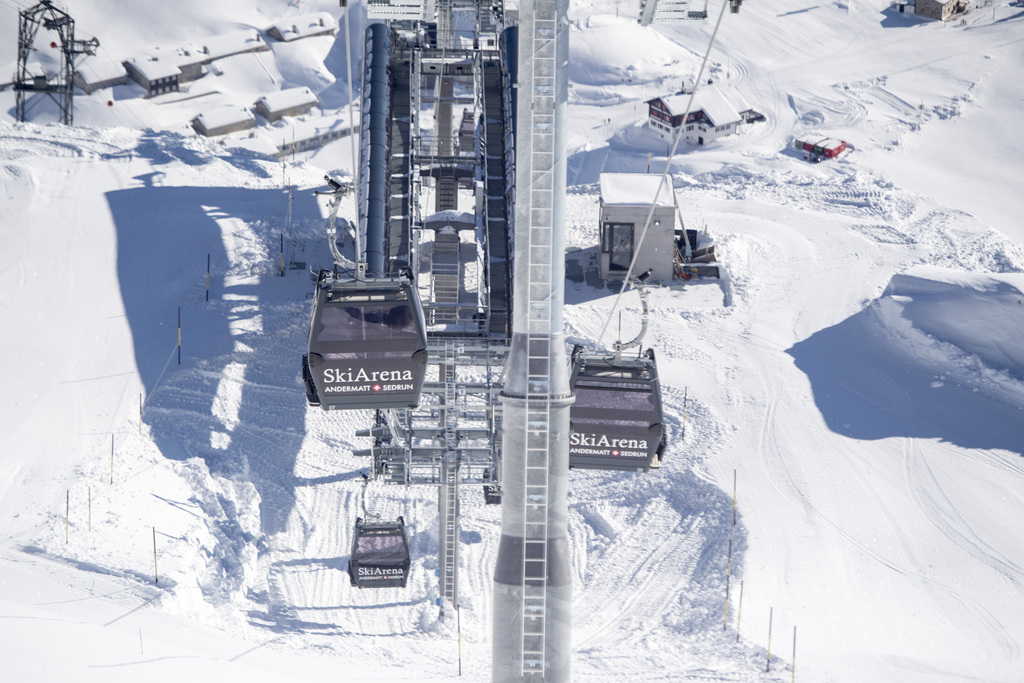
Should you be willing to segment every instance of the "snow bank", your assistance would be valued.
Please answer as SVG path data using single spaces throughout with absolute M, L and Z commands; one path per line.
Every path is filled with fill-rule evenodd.
M 997 369 L 1003 370 L 1024 381 L 1024 274 L 990 274 L 957 272 L 932 266 L 919 266 L 893 277 L 883 295 L 890 298 L 901 316 L 915 328 L 939 341 L 956 347 Z

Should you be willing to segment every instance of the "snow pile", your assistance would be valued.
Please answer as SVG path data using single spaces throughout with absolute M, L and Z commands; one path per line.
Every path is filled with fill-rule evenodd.
M 983 364 L 1024 382 L 1024 274 L 1000 274 L 966 273 L 925 266 L 919 266 L 893 278 L 883 294 L 887 299 L 879 302 L 880 316 L 886 321 L 894 320 L 894 313 L 915 330 L 934 339 L 935 343 L 961 350 L 942 355 L 939 366 L 954 365 L 969 373 L 977 372 Z

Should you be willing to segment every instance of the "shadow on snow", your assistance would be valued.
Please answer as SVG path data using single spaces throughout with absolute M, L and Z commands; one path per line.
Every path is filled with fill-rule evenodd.
M 289 272 L 285 278 L 277 277 L 279 224 L 271 218 L 283 215 L 286 202 L 281 191 L 227 187 L 154 187 L 159 174 L 138 178 L 143 186 L 109 192 L 106 197 L 117 229 L 117 260 L 123 300 L 133 337 L 135 359 L 146 393 L 144 418 L 160 451 L 169 459 L 203 458 L 211 474 L 238 481 L 251 481 L 259 495 L 262 532 L 269 535 L 284 529 L 295 500 L 294 464 L 303 439 L 306 405 L 302 388 L 296 380 L 305 336 L 305 295 L 310 285 L 304 274 Z M 292 214 L 298 220 L 320 216 L 312 197 L 297 194 Z M 177 314 L 180 306 L 182 327 L 181 364 L 177 362 Z M 211 264 L 210 301 L 204 300 L 208 254 Z M 262 329 L 263 321 L 288 321 L 283 329 Z M 233 382 L 227 402 L 221 384 Z
M 868 308 L 834 326 L 818 332 L 787 351 L 810 380 L 816 404 L 831 431 L 856 439 L 874 440 L 893 437 L 934 438 L 966 448 L 1001 449 L 1024 454 L 1019 426 L 1024 423 L 1024 411 L 1021 407 L 1005 402 L 985 391 L 983 386 L 964 385 L 939 376 L 936 370 L 925 367 L 884 342 L 887 337 Z

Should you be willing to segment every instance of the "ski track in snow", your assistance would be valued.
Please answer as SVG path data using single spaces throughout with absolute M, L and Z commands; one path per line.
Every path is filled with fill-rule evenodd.
M 951 641 L 972 653 L 940 670 L 949 677 L 963 673 L 962 661 L 991 662 L 990 680 L 1009 680 L 1020 663 L 1023 565 L 1012 534 L 991 524 L 1002 508 L 987 505 L 978 492 L 1011 498 L 1024 473 L 1019 453 L 981 448 L 978 427 L 937 424 L 891 366 L 866 368 L 864 386 L 837 374 L 825 378 L 866 406 L 880 400 L 901 430 L 885 437 L 854 438 L 828 422 L 810 379 L 787 350 L 855 317 L 864 324 L 860 340 L 987 399 L 1019 406 L 1021 382 L 952 346 L 895 327 L 878 298 L 892 274 L 922 262 L 967 272 L 1024 273 L 1024 248 L 972 216 L 902 189 L 855 162 L 860 149 L 893 151 L 933 122 L 961 117 L 974 101 L 976 82 L 944 73 L 952 59 L 980 60 L 981 38 L 960 30 L 964 45 L 915 58 L 914 73 L 946 80 L 927 103 L 905 84 L 906 72 L 868 73 L 857 60 L 858 51 L 879 47 L 896 62 L 908 48 L 890 46 L 862 22 L 835 43 L 796 20 L 768 38 L 748 32 L 750 45 L 726 42 L 713 53 L 709 75 L 741 89 L 768 121 L 713 146 L 714 162 L 697 150 L 682 150 L 671 175 L 684 215 L 692 227 L 707 223 L 726 264 L 724 280 L 653 291 L 651 334 L 658 351 L 670 444 L 663 469 L 646 475 L 571 472 L 570 545 L 574 575 L 574 673 L 581 681 L 790 680 L 777 647 L 772 673 L 764 673 L 764 612 L 810 625 L 810 675 L 844 681 L 830 657 L 831 606 L 808 599 L 866 587 L 858 626 L 885 612 L 887 593 L 906 589 L 925 623 L 905 640 L 863 637 L 844 656 L 896 660 L 886 672 L 922 669 Z M 326 414 L 305 407 L 299 372 L 311 284 L 302 272 L 275 273 L 280 222 L 257 204 L 221 203 L 206 194 L 188 220 L 208 219 L 212 236 L 153 298 L 153 306 L 181 305 L 186 322 L 182 366 L 175 364 L 166 313 L 129 307 L 128 324 L 138 372 L 114 368 L 96 373 L 104 389 L 75 385 L 71 402 L 88 420 L 72 427 L 89 436 L 68 472 L 46 473 L 48 494 L 75 502 L 75 514 L 27 511 L 12 536 L 24 553 L 112 578 L 124 587 L 126 610 L 150 604 L 272 648 L 331 655 L 355 669 L 450 680 L 456 667 L 456 625 L 436 615 L 437 511 L 434 491 L 370 485 L 366 506 L 387 518 L 403 514 L 411 532 L 413 564 L 408 588 L 361 591 L 350 586 L 346 570 L 353 520 L 362 515 L 356 430 L 369 425 L 365 414 Z M 170 133 L 4 124 L 0 130 L 0 181 L 15 210 L 46 204 L 55 180 L 80 183 L 95 168 L 110 194 L 142 186 L 102 228 L 125 239 L 159 189 L 243 188 L 267 192 L 278 189 L 278 163 L 260 155 Z M 605 168 L 643 170 L 648 142 L 631 113 L 637 101 L 667 92 L 702 57 L 707 38 L 681 28 L 627 29 L 662 49 L 656 64 L 626 58 L 638 45 L 601 50 L 633 18 L 583 17 L 608 6 L 575 4 L 573 38 L 587 57 L 573 64 L 572 104 L 583 119 L 614 118 L 611 124 L 574 126 L 570 167 L 579 183 L 567 200 L 568 243 L 586 250 L 596 243 L 595 177 Z M 462 491 L 461 643 L 468 680 L 482 680 L 489 668 L 491 575 L 500 531 L 500 510 L 484 505 L 479 490 Z M 571 282 L 573 302 L 566 309 L 566 338 L 593 345 L 611 310 L 612 291 Z M 858 134 L 854 154 L 833 164 L 805 165 L 789 148 L 793 136 Z M 292 229 L 311 265 L 328 260 L 319 216 L 305 215 Z M 819 54 L 837 68 L 834 79 L 788 92 L 779 87 Z M 736 612 L 723 613 L 727 570 L 734 600 L 739 579 L 749 586 L 742 641 L 736 642 Z M 39 286 L 32 264 L 19 262 L 0 276 L 11 292 Z M 195 267 L 202 254 L 221 248 L 208 304 Z M 91 277 L 72 243 L 57 246 L 78 283 Z M 319 184 L 322 171 L 303 162 L 290 170 L 304 192 Z M 733 525 L 728 479 L 740 471 L 740 523 Z M 625 329 L 633 329 L 640 308 L 628 292 L 621 302 Z M 739 18 L 777 18 L 778 9 L 750 4 Z M 134 390 L 145 391 L 144 426 L 136 423 Z M 155 587 L 151 540 L 160 547 L 161 582 Z M 152 283 L 122 280 L 122 298 Z M 83 525 L 80 502 L 88 497 L 96 515 Z M 80 195 L 71 212 L 96 212 Z M 33 208 L 42 225 L 62 216 Z M 24 467 L 13 477 L 40 477 L 39 470 Z
M 223 273 L 225 293 L 193 315 L 195 324 L 228 330 L 229 352 L 205 358 L 192 353 L 180 371 L 174 365 L 146 401 L 146 423 L 165 456 L 180 463 L 195 492 L 189 504 L 202 511 L 203 544 L 190 550 L 208 558 L 196 581 L 205 602 L 232 609 L 253 628 L 284 635 L 291 647 L 333 648 L 386 634 L 412 640 L 411 653 L 391 661 L 399 666 L 434 648 L 432 637 L 450 632 L 450 623 L 436 622 L 434 564 L 436 514 L 429 495 L 419 491 L 410 499 L 399 491 L 375 491 L 371 498 L 405 514 L 413 530 L 414 569 L 408 590 L 359 591 L 349 586 L 346 571 L 351 519 L 361 514 L 356 460 L 344 452 L 357 446 L 352 418 L 340 420 L 304 409 L 294 360 L 302 350 L 306 301 L 276 302 L 230 292 L 275 284 L 269 262 L 273 233 L 257 216 L 230 216 L 207 211 L 220 227 L 228 259 Z M 734 577 L 742 576 L 745 536 L 731 527 L 728 498 L 698 473 L 716 450 L 728 447 L 729 437 L 695 389 L 690 398 L 686 439 L 672 442 L 664 470 L 647 476 L 574 473 L 572 512 L 573 555 L 578 577 L 576 642 L 579 672 L 600 681 L 619 652 L 633 652 L 645 680 L 659 680 L 650 673 L 673 666 L 673 656 L 658 654 L 668 633 L 705 655 L 722 648 L 713 665 L 662 676 L 664 680 L 752 680 L 735 663 L 757 657 L 757 648 L 737 646 L 717 631 L 724 585 L 724 545 L 734 539 Z M 681 194 L 702 196 L 704 206 L 727 201 L 774 205 L 792 213 L 837 215 L 848 227 L 847 240 L 866 239 L 881 249 L 909 249 L 903 260 L 949 260 L 963 267 L 1001 267 L 998 259 L 983 260 L 960 245 L 975 227 L 969 218 L 932 208 L 867 175 L 838 171 L 811 187 L 800 176 L 742 170 L 687 178 Z M 685 294 L 676 302 L 657 293 L 654 308 L 683 333 L 663 336 L 659 346 L 665 360 L 709 369 L 713 354 L 732 353 L 735 342 L 698 331 L 693 324 L 730 325 L 773 299 L 762 287 L 765 266 L 784 274 L 808 257 L 792 247 L 802 242 L 721 230 L 720 243 L 729 257 L 731 307 L 689 310 Z M 797 436 L 778 411 L 783 391 L 762 376 L 760 395 L 742 397 L 736 407 L 762 407 L 759 459 L 775 486 L 809 515 L 872 560 L 940 591 L 949 614 L 987 625 L 1000 657 L 1019 658 L 1016 641 L 999 635 L 999 620 L 966 594 L 913 568 L 909 551 L 883 555 L 816 507 L 807 494 L 808 483 L 788 466 L 785 452 Z M 912 440 L 906 454 L 905 475 L 918 506 L 939 532 L 1019 585 L 1020 570 L 972 531 L 950 501 Z M 496 553 L 497 516 L 479 503 L 467 506 L 463 533 L 482 540 L 463 546 L 463 589 L 479 627 L 488 623 L 489 569 Z M 568 311 L 570 335 L 594 339 L 607 309 L 597 301 Z M 681 390 L 668 375 L 664 386 L 671 433 L 681 434 Z M 181 595 L 164 597 L 167 607 L 193 613 L 181 578 L 173 578 Z M 862 491 L 872 491 L 855 451 L 847 448 L 851 472 Z M 794 310 L 788 334 L 799 336 L 801 313 Z M 1003 244 L 1003 255 L 1017 268 L 1015 247 Z M 745 364 L 735 358 L 736 368 L 717 367 L 726 379 Z M 635 317 L 639 307 L 627 298 L 623 311 Z M 899 521 L 886 516 L 889 533 L 898 534 Z M 479 634 L 466 640 L 479 648 L 487 643 Z M 305 414 L 305 427 L 295 428 L 295 416 Z M 800 248 L 813 251 L 824 247 L 805 241 Z M 580 195 L 582 211 L 593 201 Z M 781 348 L 768 341 L 763 351 Z

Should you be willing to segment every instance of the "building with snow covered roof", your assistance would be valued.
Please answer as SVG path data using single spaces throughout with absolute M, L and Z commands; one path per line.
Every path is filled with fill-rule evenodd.
M 700 87 L 693 96 L 693 100 L 685 123 L 684 138 L 700 145 L 706 144 L 720 137 L 736 133 L 740 124 L 750 120 L 756 120 L 760 115 L 753 111 L 742 95 L 733 89 L 721 90 L 711 83 Z M 692 94 L 683 93 L 655 98 L 647 101 L 649 108 L 649 126 L 664 137 L 671 138 L 683 123 L 683 117 Z
M 206 63 L 238 54 L 266 51 L 270 49 L 259 32 L 253 29 L 249 29 L 207 38 L 203 41 L 200 49 L 206 56 Z
M 161 94 L 178 91 L 182 72 L 173 59 L 161 59 L 155 56 L 143 55 L 131 59 L 123 63 L 128 77 L 140 84 L 146 91 L 146 98 Z
M 221 135 L 251 128 L 255 123 L 255 117 L 249 108 L 232 105 L 226 105 L 202 113 L 192 119 L 191 124 L 199 134 L 209 137 Z
M 74 84 L 88 95 L 97 90 L 126 83 L 127 79 L 127 73 L 124 65 L 115 62 L 90 59 L 75 67 Z
M 598 267 L 602 279 L 623 279 L 635 256 L 634 276 L 651 269 L 653 280 L 672 280 L 674 264 L 675 209 L 673 189 L 670 184 L 659 192 L 661 174 L 619 173 L 601 173 L 600 178 L 600 193 Z M 641 237 L 647 217 L 654 208 L 650 223 L 641 243 Z
M 966 11 L 967 7 L 966 3 L 961 0 L 915 0 L 915 14 L 929 17 L 942 21 L 946 21 L 954 15 Z
M 270 134 L 277 132 L 288 133 L 281 138 L 280 145 L 275 139 L 274 144 L 281 155 L 296 152 L 302 152 L 318 148 L 353 133 L 353 130 L 346 118 L 338 117 L 331 117 L 297 123 L 285 129 L 269 129 Z
M 319 35 L 334 35 L 337 31 L 337 22 L 328 12 L 320 12 L 312 14 L 290 17 L 277 21 L 267 29 L 267 34 L 278 40 L 284 42 L 288 42 L 299 39 Z
M 432 0 L 369 0 L 366 4 L 367 17 L 371 19 L 400 20 L 424 20 L 434 16 L 436 1 Z
M 180 47 L 175 49 L 166 58 L 173 61 L 178 67 L 180 71 L 179 81 L 179 85 L 188 82 L 199 79 L 207 73 L 205 66 L 208 60 L 204 53 L 194 47 Z
M 283 90 L 263 96 L 255 104 L 255 111 L 269 121 L 274 122 L 279 120 L 285 116 L 296 116 L 309 111 L 320 103 L 317 97 L 308 87 L 300 87 Z

